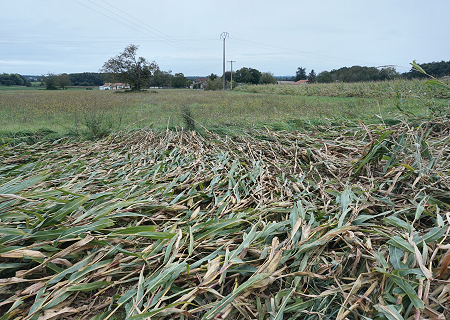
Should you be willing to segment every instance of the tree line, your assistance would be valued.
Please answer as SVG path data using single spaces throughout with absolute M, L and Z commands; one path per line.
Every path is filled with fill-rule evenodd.
M 98 73 L 89 72 L 66 74 L 68 73 L 57 74 L 49 73 L 40 77 L 40 81 L 45 84 L 47 89 L 64 89 L 70 86 L 99 86 L 106 82 L 118 82 L 130 84 L 132 90 L 139 90 L 143 87 L 163 87 L 184 88 L 193 83 L 191 79 L 186 78 L 183 73 L 175 73 L 173 76 L 171 71 L 161 71 L 155 61 L 151 62 L 142 57 L 137 56 L 138 46 L 131 44 L 120 54 L 106 61 Z M 346 82 L 379 81 L 400 78 L 408 79 L 426 77 L 421 73 L 413 69 L 400 75 L 393 67 L 388 66 L 380 68 L 360 66 L 353 66 L 327 71 L 323 71 L 316 75 L 313 69 L 307 75 L 306 68 L 298 67 L 295 75 L 289 81 L 308 80 L 308 83 L 323 83 L 339 81 Z M 225 75 L 226 87 L 235 87 L 238 83 L 251 84 L 276 84 L 277 80 L 271 72 L 263 72 L 250 67 L 244 67 L 232 73 L 228 71 Z M 450 61 L 443 61 L 420 64 L 420 67 L 429 74 L 438 78 L 450 75 Z M 15 85 L 22 85 L 31 86 L 30 80 L 19 74 L 12 74 L 2 73 L 0 77 L 0 85 L 10 86 Z M 223 78 L 213 73 L 207 77 L 207 90 L 223 89 Z
M 425 78 L 425 75 L 412 68 L 408 71 L 403 73 L 398 73 L 394 67 L 388 66 L 379 68 L 362 66 L 354 66 L 350 67 L 343 67 L 338 69 L 334 69 L 330 71 L 324 71 L 316 75 L 313 69 L 307 76 L 305 68 L 299 67 L 296 72 L 296 76 L 289 79 L 295 81 L 302 80 L 306 80 L 310 83 L 318 82 L 319 83 L 326 83 L 339 81 L 344 82 L 356 82 L 389 80 L 399 78 L 407 79 L 418 78 Z M 419 64 L 421 68 L 425 70 L 429 74 L 435 77 L 440 78 L 446 76 L 450 76 L 450 61 L 442 61 L 440 62 L 435 62 Z
M 22 75 L 14 73 L 9 74 L 5 73 L 1 74 L 0 75 L 0 85 L 9 86 L 15 85 L 22 86 L 31 86 L 31 82 Z
M 233 83 L 233 87 L 236 87 L 239 83 L 250 84 L 276 84 L 277 81 L 274 75 L 270 72 L 262 72 L 256 69 L 248 67 L 244 67 L 233 72 L 233 74 L 229 71 L 225 72 L 225 76 L 226 86 L 227 89 L 231 88 L 231 80 Z M 223 79 L 221 75 L 220 77 L 216 74 L 213 73 L 207 77 L 207 83 L 206 90 L 218 90 L 223 89 Z

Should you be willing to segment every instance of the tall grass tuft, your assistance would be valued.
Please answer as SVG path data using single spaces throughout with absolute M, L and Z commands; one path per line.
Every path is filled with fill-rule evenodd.
M 184 104 L 181 109 L 181 115 L 182 117 L 184 128 L 190 131 L 194 131 L 196 127 L 196 125 L 193 113 L 191 109 L 191 105 L 189 104 Z
M 92 111 L 84 113 L 84 119 L 83 123 L 86 128 L 84 132 L 85 138 L 92 140 L 100 139 L 112 133 L 113 126 L 120 127 L 121 118 L 117 119 L 113 119 L 110 115 L 105 114 L 104 112 L 100 112 L 92 110 Z

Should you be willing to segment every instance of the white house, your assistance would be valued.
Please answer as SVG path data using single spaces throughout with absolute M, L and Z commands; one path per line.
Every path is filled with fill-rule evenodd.
M 126 89 L 130 89 L 130 87 L 128 84 L 122 83 L 106 83 L 98 88 L 101 90 L 111 90 Z

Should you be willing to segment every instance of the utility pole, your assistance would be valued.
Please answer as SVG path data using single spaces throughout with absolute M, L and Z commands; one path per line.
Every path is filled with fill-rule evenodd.
M 237 62 L 235 61 L 227 61 L 231 63 L 231 91 L 233 88 L 233 83 L 232 80 L 233 82 L 232 75 L 233 69 L 232 65 L 233 67 L 233 62 Z
M 225 92 L 225 39 L 230 36 L 229 35 L 228 32 L 224 32 L 220 35 L 220 39 L 223 39 L 223 89 Z

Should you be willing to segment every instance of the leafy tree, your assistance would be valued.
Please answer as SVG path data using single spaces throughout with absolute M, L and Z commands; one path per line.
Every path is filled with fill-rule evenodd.
M 149 81 L 149 86 L 152 87 L 170 87 L 172 82 L 173 75 L 170 73 L 173 71 L 162 71 L 158 69 L 157 68 L 152 76 Z
M 312 69 L 310 73 L 308 75 L 308 83 L 315 83 L 316 81 L 316 74 L 313 69 Z
M 258 84 L 260 83 L 261 75 L 262 75 L 260 71 L 256 69 L 244 67 L 236 71 L 234 80 L 239 83 L 245 83 Z
M 73 73 L 69 74 L 70 81 L 71 81 L 74 86 L 99 86 L 103 84 L 104 82 L 103 75 L 99 73 L 85 72 L 83 73 Z
M 227 71 L 226 73 L 225 71 L 225 80 L 227 81 L 231 81 L 231 71 Z M 233 71 L 233 80 L 235 79 L 236 75 L 235 71 L 234 73 Z M 222 88 L 223 86 L 223 79 L 222 81 Z
M 41 77 L 41 81 L 44 83 L 47 90 L 57 90 L 57 75 L 52 73 L 48 73 L 47 75 L 42 75 Z
M 64 90 L 65 89 L 72 84 L 70 80 L 70 78 L 68 74 L 66 73 L 61 74 L 57 75 L 55 80 L 57 86 Z
M 104 63 L 101 72 L 105 73 L 112 81 L 117 80 L 123 83 L 129 84 L 133 90 L 140 90 L 143 84 L 147 84 L 154 73 L 160 67 L 154 62 L 148 62 L 144 57 L 137 57 L 137 52 L 138 46 L 131 44 L 126 47 L 122 53 Z
M 218 75 L 213 73 L 210 74 L 212 75 L 210 75 L 206 78 L 209 79 L 212 81 L 213 81 L 218 78 Z
M 324 72 L 321 72 L 317 75 L 316 80 L 319 83 L 329 83 L 333 82 L 333 79 L 331 73 L 327 71 L 322 71 Z
M 187 83 L 187 81 L 183 73 L 176 73 L 174 77 L 173 76 L 171 80 L 172 86 L 172 87 L 177 88 L 185 88 Z
M 381 68 L 381 70 L 379 70 L 379 80 L 391 80 L 399 77 L 399 73 L 392 67 L 384 67 L 386 68 Z
M 450 76 L 450 61 L 442 61 L 438 62 L 435 62 L 418 64 L 426 73 L 435 77 L 439 77 Z M 427 77 L 426 75 L 421 73 L 415 69 L 413 68 L 408 72 L 402 74 L 402 76 L 409 79 L 414 78 L 423 78 Z
M 333 70 L 329 73 L 331 73 L 334 81 L 335 80 L 346 82 L 374 81 L 380 80 L 380 72 L 377 68 L 373 67 L 352 66 L 351 68 L 345 67 L 341 68 L 337 70 Z
M 276 78 L 274 76 L 271 72 L 265 72 L 261 74 L 260 83 L 263 84 L 276 84 L 277 82 Z
M 57 74 L 49 73 L 46 75 L 41 76 L 41 81 L 44 82 L 47 90 L 57 90 L 58 88 L 63 89 L 67 89 L 65 88 L 72 85 L 69 75 L 65 73 L 61 74 Z
M 248 68 L 243 67 L 243 68 L 240 69 L 236 71 L 235 76 L 235 80 L 239 83 L 251 83 L 251 76 Z
M 11 86 L 12 85 L 25 85 L 26 81 L 26 79 L 21 75 L 13 73 L 12 74 L 2 73 L 4 74 L 0 74 L 0 84 L 5 85 Z
M 296 70 L 296 75 L 294 80 L 297 81 L 302 80 L 306 80 L 307 78 L 306 72 L 306 68 L 298 67 L 297 72 Z

